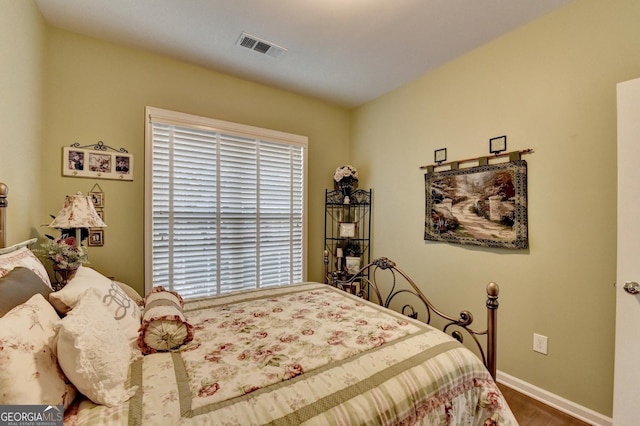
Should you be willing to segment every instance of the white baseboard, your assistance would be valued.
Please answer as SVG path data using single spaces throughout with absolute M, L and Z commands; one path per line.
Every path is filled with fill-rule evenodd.
M 590 424 L 594 426 L 613 426 L 612 418 L 605 416 L 590 409 L 580 405 L 512 376 L 498 370 L 496 376 L 496 381 L 517 391 L 569 415 Z

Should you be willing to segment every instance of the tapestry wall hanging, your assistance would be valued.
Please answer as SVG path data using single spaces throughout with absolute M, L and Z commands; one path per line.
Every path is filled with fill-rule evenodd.
M 514 249 L 528 249 L 527 208 L 527 165 L 525 160 L 516 160 L 512 162 L 425 173 L 426 212 L 425 223 L 425 240 Z

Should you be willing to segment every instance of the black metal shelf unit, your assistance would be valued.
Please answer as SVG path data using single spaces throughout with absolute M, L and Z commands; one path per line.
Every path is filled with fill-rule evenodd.
M 370 262 L 370 238 L 372 189 L 366 190 L 359 189 L 351 191 L 345 203 L 345 194 L 340 190 L 327 190 L 325 192 L 325 217 L 324 242 L 329 261 L 328 268 L 328 274 L 334 279 L 345 280 L 354 276 L 362 267 Z M 330 276 L 325 276 L 325 282 L 331 282 Z M 365 275 L 368 279 L 368 269 Z

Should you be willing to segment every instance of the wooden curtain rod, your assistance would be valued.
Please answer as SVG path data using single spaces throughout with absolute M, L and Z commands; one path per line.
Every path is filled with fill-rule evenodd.
M 482 159 L 489 159 L 503 157 L 507 156 L 511 157 L 515 157 L 515 159 L 519 159 L 520 155 L 532 153 L 534 152 L 533 149 L 524 149 L 524 150 L 508 152 L 493 155 L 483 156 L 454 161 L 437 163 L 430 165 L 426 165 L 420 166 L 421 170 L 444 166 L 470 162 L 479 161 Z

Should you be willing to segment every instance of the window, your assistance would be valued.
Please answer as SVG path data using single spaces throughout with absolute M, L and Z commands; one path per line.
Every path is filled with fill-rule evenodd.
M 146 111 L 145 184 L 145 272 L 146 290 L 159 285 L 177 291 L 185 298 L 223 294 L 235 290 L 282 285 L 304 281 L 306 277 L 306 174 L 307 138 L 300 136 L 148 107 Z

